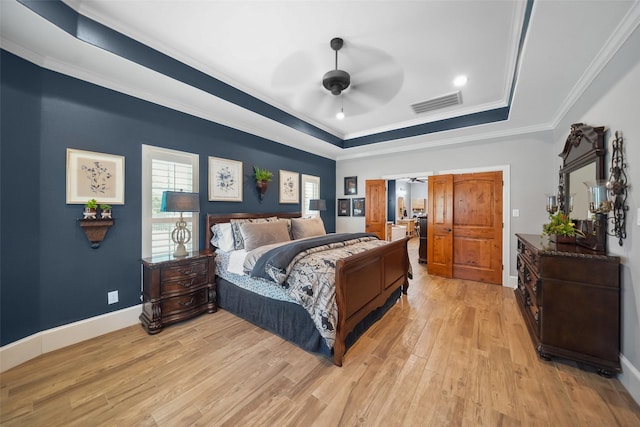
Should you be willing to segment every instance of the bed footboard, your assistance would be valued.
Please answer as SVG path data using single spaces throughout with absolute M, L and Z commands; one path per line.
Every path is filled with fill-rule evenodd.
M 346 350 L 345 339 L 358 323 L 374 310 L 384 305 L 387 300 L 398 287 L 402 286 L 405 294 L 408 288 L 408 281 L 409 259 L 407 249 L 408 238 L 404 238 L 376 248 L 338 261 L 336 267 L 336 299 L 338 310 L 338 318 L 334 348 L 334 364 L 342 367 L 342 360 Z

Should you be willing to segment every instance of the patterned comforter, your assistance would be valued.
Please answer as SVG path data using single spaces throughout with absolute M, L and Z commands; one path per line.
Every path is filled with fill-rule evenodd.
M 315 243 L 306 243 L 301 245 L 301 250 L 296 252 L 292 255 L 278 256 L 275 249 L 268 251 L 260 257 L 251 273 L 255 277 L 263 277 L 267 276 L 285 288 L 290 296 L 304 307 L 310 315 L 316 327 L 326 342 L 329 348 L 333 348 L 335 340 L 335 326 L 337 322 L 337 308 L 335 288 L 335 269 L 337 260 L 383 245 L 387 243 L 374 236 L 363 233 L 358 235 L 350 234 L 329 243 L 323 237 L 304 240 L 308 242 L 320 242 L 319 246 Z M 297 245 L 295 241 L 277 248 L 286 251 L 290 245 Z M 270 261 L 264 257 L 274 257 L 278 260 Z

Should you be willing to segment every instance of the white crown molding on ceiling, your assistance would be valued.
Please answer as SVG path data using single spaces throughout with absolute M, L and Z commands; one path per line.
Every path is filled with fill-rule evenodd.
M 550 122 L 508 129 L 503 129 L 504 122 L 487 124 L 434 134 L 422 135 L 346 149 L 337 147 L 249 111 L 252 118 L 246 120 L 247 110 L 203 92 L 190 86 L 145 68 L 66 35 L 77 43 L 82 43 L 85 49 L 93 55 L 109 55 L 111 60 L 121 61 L 123 65 L 137 67 L 163 80 L 162 84 L 170 85 L 177 90 L 183 90 L 202 98 L 201 105 L 179 102 L 172 98 L 158 95 L 155 91 L 141 89 L 139 85 L 125 83 L 103 73 L 98 69 L 89 69 L 30 49 L 4 37 L 0 39 L 1 47 L 42 67 L 157 104 L 246 132 L 324 157 L 335 160 L 343 160 L 419 150 L 533 133 L 554 129 L 640 23 L 640 2 L 635 2 L 631 8 L 578 80 Z M 225 108 L 242 110 L 244 120 L 230 120 L 228 115 L 215 115 L 212 104 L 221 105 Z M 9 7 L 20 9 L 19 13 L 33 15 L 28 18 L 46 21 L 46 25 L 54 26 L 18 3 L 3 1 L 3 13 Z M 232 84 L 233 80 L 220 75 L 220 80 Z
M 635 2 L 623 19 L 622 19 L 617 27 L 611 34 L 609 38 L 573 87 L 563 103 L 558 108 L 550 125 L 554 129 L 558 126 L 560 122 L 593 82 L 598 75 L 610 61 L 616 53 L 640 24 L 640 2 Z

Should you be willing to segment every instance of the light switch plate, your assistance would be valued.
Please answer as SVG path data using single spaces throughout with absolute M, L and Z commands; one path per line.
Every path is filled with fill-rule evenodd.
M 637 225 L 640 226 L 640 208 L 638 208 L 637 213 Z
M 519 217 L 519 209 L 513 209 L 512 214 L 513 217 Z

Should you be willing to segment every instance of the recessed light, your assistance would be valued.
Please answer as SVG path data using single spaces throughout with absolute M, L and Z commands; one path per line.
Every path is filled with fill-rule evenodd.
M 467 82 L 468 80 L 466 76 L 462 75 L 460 75 L 454 79 L 453 83 L 456 87 L 460 87 L 464 86 Z

